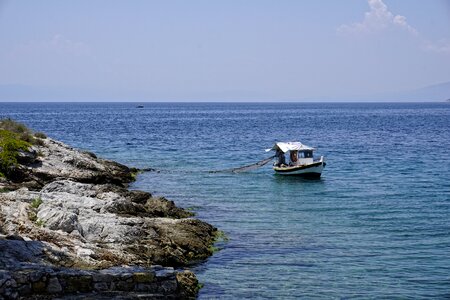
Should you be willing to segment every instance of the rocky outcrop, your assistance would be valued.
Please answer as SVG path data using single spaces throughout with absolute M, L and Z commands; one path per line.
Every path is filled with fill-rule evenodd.
M 15 299 L 31 297 L 44 299 L 61 296 L 107 298 L 119 297 L 123 299 L 180 297 L 185 298 L 195 297 L 199 286 L 194 274 L 189 271 L 178 271 L 173 268 L 183 268 L 212 255 L 212 244 L 217 231 L 213 226 L 191 217 L 191 213 L 175 206 L 173 202 L 161 197 L 153 197 L 150 193 L 130 190 L 126 188 L 138 171 L 117 163 L 100 159 L 91 153 L 79 151 L 46 137 L 41 146 L 34 146 L 29 153 L 22 153 L 20 163 L 13 178 L 0 180 L 0 276 L 0 297 Z
M 18 159 L 20 164 L 12 175 L 10 184 L 12 188 L 25 186 L 36 191 L 46 184 L 55 180 L 64 178 L 79 182 L 101 184 L 110 183 L 122 187 L 126 187 L 126 185 L 134 180 L 137 170 L 115 162 L 98 158 L 95 154 L 88 152 L 77 150 L 53 139 L 47 138 L 41 140 L 43 145 L 33 145 L 28 152 L 20 151 Z

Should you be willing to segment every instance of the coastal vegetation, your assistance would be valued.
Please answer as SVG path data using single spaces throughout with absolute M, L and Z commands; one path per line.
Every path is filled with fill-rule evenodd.
M 32 145 L 43 145 L 42 139 L 47 137 L 42 133 L 34 133 L 23 124 L 10 119 L 4 119 L 0 121 L 0 177 L 4 177 L 8 178 L 14 171 L 18 164 L 18 160 L 21 152 L 27 152 Z
M 41 197 L 35 197 L 30 204 L 30 208 L 28 211 L 28 217 L 30 221 L 34 222 L 37 226 L 42 227 L 43 225 L 43 221 L 38 219 L 37 216 L 37 211 L 39 207 L 42 203 L 42 201 Z
M 39 207 L 42 203 L 42 199 L 40 197 L 36 197 L 31 203 L 30 206 L 35 209 L 38 209 Z
M 29 143 L 33 145 L 43 145 L 41 139 L 48 138 L 45 134 L 41 132 L 34 132 L 25 125 L 9 118 L 0 120 L 0 129 L 16 134 L 18 139 Z
M 4 129 L 0 129 L 0 149 L 1 147 L 0 156 L 0 177 L 9 177 L 14 170 L 17 165 L 18 161 L 19 151 L 25 151 L 32 145 L 26 141 L 21 139 L 19 135 L 13 132 Z

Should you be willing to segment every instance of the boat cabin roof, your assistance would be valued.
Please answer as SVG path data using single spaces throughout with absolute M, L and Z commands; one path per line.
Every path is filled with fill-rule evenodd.
M 314 148 L 303 144 L 300 142 L 277 142 L 272 148 L 266 149 L 267 152 L 272 150 L 277 151 L 275 150 L 279 149 L 284 153 L 286 153 L 287 151 L 298 150 L 296 151 L 309 150 L 314 150 Z

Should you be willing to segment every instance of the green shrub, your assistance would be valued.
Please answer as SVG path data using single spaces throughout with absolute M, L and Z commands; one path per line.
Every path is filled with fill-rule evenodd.
M 39 227 L 44 227 L 45 223 L 45 221 L 41 219 L 37 218 L 35 222 L 35 224 Z
M 40 132 L 37 132 L 33 135 L 36 137 L 42 139 L 46 139 L 47 137 L 44 133 Z
M 28 132 L 29 134 L 30 132 L 30 130 L 23 124 L 15 121 L 9 118 L 1 120 L 0 121 L 0 128 L 16 133 L 20 134 Z
M 0 177 L 9 177 L 17 166 L 18 161 L 19 151 L 27 151 L 31 145 L 45 146 L 43 139 L 47 138 L 45 134 L 40 132 L 34 133 L 23 124 L 15 121 L 9 118 L 0 120 Z
M 34 139 L 34 142 L 32 144 L 39 146 L 44 146 L 45 144 L 43 140 L 41 139 Z
M 8 177 L 17 165 L 17 160 L 20 150 L 27 151 L 31 144 L 28 142 L 21 139 L 18 134 L 8 130 L 0 129 L 0 174 L 4 177 Z
M 19 135 L 19 139 L 20 139 L 31 144 L 36 145 L 42 146 L 44 144 L 42 140 L 40 139 L 45 139 L 46 137 L 45 133 L 40 132 L 34 133 L 23 124 L 19 122 L 13 120 L 9 118 L 1 120 L 0 121 L 0 129 L 6 130 L 15 133 Z
M 34 138 L 32 134 L 28 132 L 23 132 L 25 133 L 21 133 L 19 137 L 20 140 L 27 142 L 31 144 L 36 144 L 37 139 Z
M 37 211 L 39 207 L 42 203 L 43 202 L 40 196 L 33 199 L 33 200 L 30 204 L 30 208 L 28 211 L 28 218 L 37 225 L 37 226 L 42 227 L 44 224 L 43 220 L 37 218 Z
M 34 199 L 33 200 L 30 205 L 32 208 L 37 209 L 42 203 L 43 202 L 41 198 L 39 197 L 38 197 Z

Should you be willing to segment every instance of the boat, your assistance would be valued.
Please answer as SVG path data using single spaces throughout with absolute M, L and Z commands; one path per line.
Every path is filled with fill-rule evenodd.
M 322 156 L 315 158 L 313 154 L 315 150 L 315 148 L 305 145 L 300 142 L 278 142 L 271 148 L 265 151 L 274 151 L 276 152 L 275 156 L 277 159 L 273 166 L 274 173 L 281 175 L 297 176 L 307 178 L 317 179 L 321 177 L 322 172 L 326 164 L 324 156 Z M 288 164 L 285 159 L 285 154 L 289 152 L 290 160 Z

